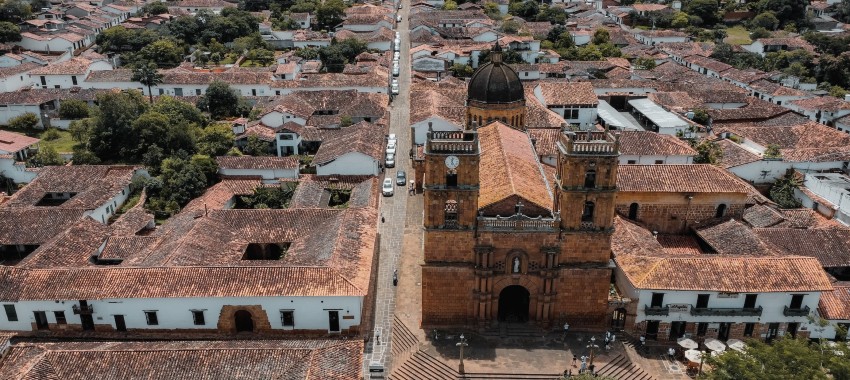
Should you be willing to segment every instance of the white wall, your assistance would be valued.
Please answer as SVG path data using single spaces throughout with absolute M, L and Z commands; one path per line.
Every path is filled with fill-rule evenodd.
M 261 305 L 267 315 L 272 329 L 283 329 L 279 310 L 294 310 L 294 330 L 327 330 L 329 326 L 327 310 L 340 310 L 339 324 L 343 330 L 360 324 L 362 303 L 362 297 L 291 297 L 281 296 L 279 297 L 253 297 L 189 298 L 150 298 L 89 300 L 89 305 L 93 306 L 95 324 L 109 324 L 115 327 L 114 315 L 124 315 L 127 329 L 216 329 L 222 306 Z M 78 303 L 75 299 L 64 301 L 34 301 L 2 302 L 2 304 L 15 304 L 18 317 L 18 322 L 9 322 L 4 312 L 0 311 L 0 330 L 31 331 L 35 319 L 33 311 L 46 311 L 48 322 L 52 324 L 56 322 L 53 311 L 64 311 L 68 324 L 81 324 L 80 316 L 73 313 L 72 306 Z M 191 310 L 204 310 L 205 325 L 195 325 Z M 157 311 L 158 325 L 148 326 L 144 311 Z M 343 316 L 353 316 L 353 319 L 343 319 Z
M 7 76 L 7 77 L 0 79 L 0 92 L 11 92 L 16 91 L 24 87 L 29 87 L 31 83 L 28 73 L 19 73 L 21 74 Z
M 0 125 L 8 125 L 9 120 L 28 112 L 34 113 L 36 116 L 41 115 L 41 111 L 37 105 L 6 105 L 0 104 Z M 42 126 L 41 117 L 39 117 L 39 126 Z
M 17 184 L 30 182 L 37 176 L 37 172 L 27 170 L 25 164 L 17 162 L 13 159 L 0 158 L 0 174 L 10 179 Z
M 772 183 L 777 179 L 783 177 L 786 173 L 787 169 L 791 168 L 807 170 L 816 170 L 841 169 L 844 163 L 837 161 L 816 163 L 810 162 L 788 162 L 780 160 L 761 160 L 729 168 L 727 170 L 741 178 L 754 183 Z
M 107 223 L 110 217 L 112 217 L 129 197 L 131 192 L 129 185 L 123 188 L 111 198 L 94 210 L 88 212 L 87 210 L 86 214 L 94 219 L 103 223 Z
M 286 169 L 282 168 L 268 169 L 229 169 L 219 168 L 219 173 L 224 176 L 243 176 L 260 177 L 264 180 L 272 180 L 280 178 L 287 178 L 298 179 L 298 169 Z
M 306 124 L 306 120 L 295 116 L 291 114 L 286 112 L 272 111 L 262 116 L 260 120 L 265 125 L 274 128 L 280 127 L 286 122 L 292 121 L 302 126 Z
M 317 175 L 377 175 L 381 172 L 379 166 L 380 162 L 371 157 L 359 152 L 349 152 L 324 165 L 317 165 Z

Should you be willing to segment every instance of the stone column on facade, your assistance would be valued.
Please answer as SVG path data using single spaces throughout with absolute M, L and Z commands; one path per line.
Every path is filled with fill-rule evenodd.
M 475 256 L 475 274 L 477 278 L 475 291 L 478 296 L 475 313 L 479 325 L 483 326 L 489 324 L 489 319 L 492 301 L 492 263 L 491 259 L 492 251 L 492 247 L 488 246 L 477 246 L 474 248 Z

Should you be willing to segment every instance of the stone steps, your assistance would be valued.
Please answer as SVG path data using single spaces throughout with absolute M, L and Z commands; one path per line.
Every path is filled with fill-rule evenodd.
M 598 370 L 596 373 L 602 376 L 607 376 L 619 380 L 655 380 L 652 376 L 637 365 L 629 360 L 629 358 L 623 355 L 619 355 Z
M 410 352 L 418 348 L 419 343 L 417 338 L 397 316 L 394 318 L 392 330 L 392 353 L 394 357 Z

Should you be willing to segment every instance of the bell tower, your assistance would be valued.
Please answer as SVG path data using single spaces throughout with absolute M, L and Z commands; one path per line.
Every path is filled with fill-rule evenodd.
M 608 232 L 612 231 L 615 208 L 616 185 L 619 150 L 619 135 L 615 136 L 608 132 L 596 132 L 592 131 L 580 132 L 563 131 L 557 143 L 558 155 L 556 176 L 557 184 L 555 209 L 560 210 L 561 228 L 566 231 L 593 231 Z
M 464 131 L 428 131 L 425 149 L 425 170 L 423 182 L 423 189 L 425 206 L 424 225 L 425 229 L 442 229 L 469 230 L 474 227 L 477 215 L 479 183 L 479 144 L 477 131 L 473 130 Z

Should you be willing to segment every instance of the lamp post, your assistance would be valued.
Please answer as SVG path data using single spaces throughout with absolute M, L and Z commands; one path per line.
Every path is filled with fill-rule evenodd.
M 590 350 L 590 355 L 588 368 L 590 369 L 592 375 L 594 367 L 593 363 L 594 357 L 594 348 L 599 347 L 595 345 L 596 338 L 593 336 L 590 338 L 591 344 L 587 346 Z
M 707 349 L 704 351 L 702 351 L 702 353 L 700 356 L 700 363 L 698 371 L 698 376 L 701 376 L 704 360 L 705 355 L 707 355 L 709 351 Z
M 459 347 L 460 347 L 460 359 L 459 364 L 458 371 L 460 374 L 464 374 L 464 365 L 463 361 L 464 351 L 464 347 L 468 346 L 468 345 L 465 338 L 463 334 L 461 334 L 459 338 L 461 340 L 455 345 Z

